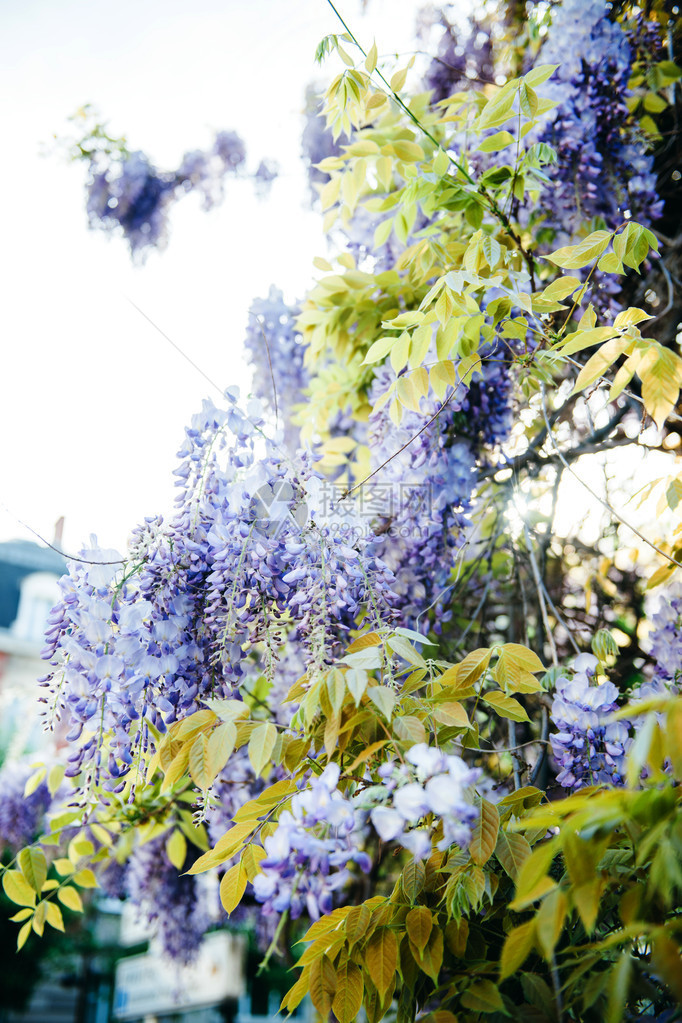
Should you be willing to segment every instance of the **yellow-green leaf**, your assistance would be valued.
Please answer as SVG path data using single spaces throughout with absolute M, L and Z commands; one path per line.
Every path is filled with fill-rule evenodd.
M 48 924 L 54 928 L 63 932 L 65 928 L 61 911 L 59 907 L 54 902 L 50 901 L 43 904 L 47 906 L 46 913 L 46 920 Z
M 335 967 L 329 957 L 323 953 L 312 961 L 310 965 L 310 999 L 323 1020 L 329 1018 L 337 986 L 337 980 Z
M 504 718 L 513 720 L 518 722 L 525 721 L 529 721 L 528 715 L 522 705 L 515 699 L 506 695 L 502 692 L 494 691 L 483 696 L 484 702 L 493 708 L 497 714 Z
M 428 908 L 419 906 L 409 911 L 406 917 L 405 922 L 406 929 L 411 942 L 413 943 L 420 953 L 422 953 L 428 942 L 432 929 L 433 923 L 431 911 Z
M 25 944 L 31 932 L 32 926 L 32 922 L 30 921 L 23 925 L 19 932 L 17 942 L 17 951 L 21 950 Z
M 487 1013 L 505 1011 L 505 1007 L 498 989 L 494 983 L 486 979 L 482 979 L 474 982 L 464 993 L 461 998 L 461 1004 L 466 1008 Z
M 515 974 L 532 950 L 534 942 L 534 921 L 530 920 L 513 929 L 507 936 L 500 958 L 500 981 Z
M 30 886 L 37 892 L 41 891 L 47 876 L 47 863 L 45 855 L 42 849 L 35 847 L 28 847 L 20 851 L 17 858 L 20 869 Z
M 35 770 L 27 780 L 24 787 L 24 798 L 27 798 L 35 792 L 45 777 L 48 769 L 44 766 L 42 766 Z
M 33 916 L 32 925 L 33 929 L 39 936 L 43 936 L 45 924 L 47 917 L 47 909 L 48 903 L 44 901 L 39 903 Z
M 645 408 L 660 430 L 667 417 L 676 406 L 682 381 L 682 359 L 675 353 L 657 343 L 652 343 L 639 360 L 637 372 L 642 382 L 642 397 Z
M 396 972 L 398 956 L 398 945 L 396 935 L 389 928 L 380 928 L 372 936 L 365 950 L 365 959 L 370 976 L 382 999 L 384 998 L 392 982 Z
M 546 959 L 550 961 L 562 931 L 567 911 L 567 900 L 565 895 L 559 888 L 555 888 L 544 899 L 535 917 L 535 932 L 539 947 Z
M 181 870 L 184 864 L 187 851 L 187 844 L 185 836 L 180 830 L 176 828 L 167 839 L 165 847 L 168 858 L 172 864 L 176 869 Z
M 261 774 L 269 762 L 277 737 L 277 728 L 271 721 L 257 726 L 249 740 L 248 749 L 249 760 L 257 776 Z
M 60 902 L 68 908 L 75 912 L 83 912 L 83 904 L 80 895 L 76 889 L 70 886 L 66 886 L 58 890 L 57 895 Z
M 84 868 L 76 873 L 71 880 L 80 887 L 87 888 L 93 888 L 98 887 L 98 883 L 92 870 L 88 868 Z
M 495 854 L 503 868 L 512 880 L 516 880 L 521 868 L 532 852 L 531 846 L 525 837 L 519 833 L 506 831 L 502 828 L 499 832 L 495 849 Z
M 212 783 L 215 778 L 226 765 L 235 747 L 237 732 L 235 722 L 225 722 L 213 730 L 208 737 L 207 754 L 207 771 Z
M 469 849 L 469 853 L 473 862 L 479 866 L 483 866 L 490 858 L 496 846 L 499 826 L 499 814 L 495 805 L 478 795 L 473 803 L 479 811 L 479 815 L 473 827 Z
M 484 673 L 488 666 L 491 656 L 491 650 L 487 648 L 481 648 L 470 652 L 458 666 L 456 676 L 458 684 L 469 686 L 474 684 Z
M 4 891 L 8 898 L 17 905 L 34 907 L 36 898 L 36 891 L 27 881 L 23 875 L 19 870 L 9 869 L 4 872 L 2 876 L 2 882 Z
M 350 960 L 346 960 L 337 971 L 337 982 L 336 991 L 332 1004 L 332 1010 L 339 1023 L 353 1023 L 362 1005 L 363 989 L 363 984 L 361 972 L 358 966 Z
M 220 885 L 220 897 L 223 907 L 229 916 L 240 903 L 245 891 L 247 882 L 247 875 L 246 870 L 240 861 L 233 866 L 223 875 Z

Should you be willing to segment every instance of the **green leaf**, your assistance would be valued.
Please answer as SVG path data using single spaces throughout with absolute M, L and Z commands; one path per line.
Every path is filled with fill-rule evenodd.
M 512 880 L 516 880 L 521 868 L 532 852 L 531 846 L 523 835 L 501 829 L 498 835 L 495 850 L 495 855 L 505 871 Z
M 48 769 L 44 766 L 40 766 L 27 780 L 24 787 L 24 798 L 27 798 L 36 791 L 45 777 Z
M 535 921 L 531 920 L 514 928 L 506 937 L 500 959 L 500 981 L 515 974 L 531 952 L 534 942 Z
M 561 276 L 547 286 L 541 294 L 541 298 L 551 301 L 560 301 L 572 294 L 578 288 L 582 286 L 582 282 L 578 278 L 570 276 Z
M 328 1019 L 337 987 L 337 981 L 336 970 L 331 960 L 326 954 L 323 953 L 310 963 L 310 998 L 322 1019 Z
M 497 714 L 504 718 L 513 720 L 518 722 L 530 720 L 523 706 L 515 699 L 506 695 L 502 692 L 494 691 L 483 696 L 484 702 L 493 708 Z
M 505 1007 L 497 986 L 491 980 L 484 979 L 476 981 L 470 985 L 461 997 L 461 1004 L 466 1008 L 485 1013 L 506 1012 Z
M 572 355 L 589 347 L 596 344 L 611 340 L 616 334 L 615 329 L 610 327 L 596 327 L 588 330 L 580 330 L 570 333 L 565 339 L 560 348 L 562 355 Z
M 181 870 L 185 861 L 187 850 L 187 844 L 185 836 L 177 827 L 171 834 L 167 840 L 165 846 L 166 853 L 171 863 L 176 869 Z
M 98 887 L 98 883 L 92 869 L 86 868 L 77 872 L 71 879 L 72 882 L 80 887 L 87 888 L 93 888 Z
M 32 926 L 32 922 L 30 921 L 23 925 L 19 932 L 17 942 L 17 951 L 21 950 L 25 944 L 31 932 Z
M 497 152 L 514 143 L 515 139 L 511 133 L 505 130 L 496 133 L 485 138 L 478 147 L 479 151 L 484 153 Z
M 508 120 L 512 111 L 519 83 L 507 83 L 494 98 L 487 103 L 474 125 L 474 129 L 481 130 L 500 126 Z
M 494 805 L 480 796 L 475 796 L 474 805 L 479 810 L 479 815 L 473 827 L 469 849 L 469 853 L 473 862 L 479 866 L 483 866 L 491 857 L 495 849 L 498 836 L 499 822 L 499 813 Z
M 213 779 L 210 777 L 207 760 L 208 758 L 208 737 L 204 734 L 200 734 L 195 739 L 190 749 L 188 763 L 190 776 L 195 785 L 204 792 L 208 789 Z
M 397 969 L 398 957 L 398 944 L 395 934 L 388 928 L 384 927 L 378 929 L 372 936 L 364 952 L 367 967 L 373 983 L 383 1000 L 394 978 Z
M 15 914 L 9 918 L 13 922 L 21 922 L 33 916 L 33 910 L 30 908 L 25 908 L 20 910 Z
M 248 748 L 248 757 L 255 772 L 258 777 L 268 764 L 277 738 L 277 728 L 271 721 L 260 725 L 255 729 L 249 741 Z
M 350 960 L 346 960 L 337 971 L 336 990 L 332 1004 L 332 1010 L 339 1023 L 353 1023 L 361 1008 L 363 995 L 363 984 L 361 972 L 357 965 Z
M 482 676 L 487 668 L 491 658 L 492 651 L 488 648 L 479 648 L 469 653 L 457 667 L 456 677 L 459 685 L 464 686 L 471 686 Z
M 83 904 L 80 895 L 76 889 L 70 886 L 66 886 L 59 889 L 56 896 L 63 905 L 75 912 L 83 912 Z
M 674 352 L 655 342 L 648 347 L 639 361 L 637 372 L 642 384 L 642 397 L 645 408 L 660 430 L 666 419 L 676 406 L 682 381 L 682 359 Z
M 9 869 L 4 872 L 2 876 L 2 882 L 4 891 L 8 898 L 17 905 L 34 907 L 36 899 L 36 890 L 29 884 L 24 876 L 19 870 Z
M 410 940 L 421 954 L 426 946 L 430 937 L 433 925 L 432 915 L 430 910 L 422 905 L 409 911 L 406 917 L 405 922 L 406 929 Z
M 444 945 L 443 933 L 440 928 L 434 928 L 431 934 L 428 942 L 418 959 L 421 969 L 437 984 L 440 971 L 442 965 Z M 411 944 L 410 948 L 415 948 Z
M 526 73 L 523 80 L 531 87 L 536 88 L 541 85 L 549 79 L 560 65 L 546 64 L 542 65 L 538 65 Z
M 37 892 L 41 891 L 47 876 L 47 863 L 45 855 L 42 849 L 35 847 L 29 847 L 20 851 L 17 858 L 20 869 L 30 886 Z
M 425 156 L 424 151 L 421 146 L 416 143 L 403 140 L 393 140 L 391 144 L 396 155 L 401 160 L 407 162 L 416 162 L 424 160 Z
M 401 884 L 404 895 L 408 902 L 413 903 L 424 887 L 425 879 L 425 869 L 423 863 L 417 860 L 410 860 L 403 869 L 401 876 Z
M 537 845 L 531 854 L 524 862 L 519 872 L 516 884 L 516 897 L 508 906 L 517 911 L 524 909 L 553 889 L 557 885 L 547 874 L 551 864 L 558 851 L 556 839 L 552 839 Z
M 363 364 L 371 364 L 376 362 L 383 361 L 397 340 L 394 338 L 384 337 L 378 339 L 372 343 L 363 361 Z
M 584 267 L 602 254 L 608 246 L 612 236 L 610 232 L 604 231 L 596 231 L 591 234 L 578 245 L 564 247 L 556 250 L 544 258 L 565 269 L 576 269 Z
M 39 903 L 33 916 L 32 925 L 33 930 L 40 936 L 43 936 L 47 915 L 47 909 L 48 903 L 43 901 L 44 902 Z
M 207 772 L 211 784 L 225 767 L 234 749 L 237 737 L 236 726 L 234 722 L 225 722 L 213 730 L 208 738 L 206 757 L 206 766 Z
M 65 928 L 61 911 L 59 907 L 56 903 L 50 901 L 43 904 L 47 906 L 46 913 L 46 922 L 55 929 L 64 932 Z
M 372 686 L 367 691 L 368 696 L 386 720 L 390 721 L 397 699 L 395 690 L 385 686 Z
M 420 667 L 427 667 L 423 657 L 405 637 L 400 635 L 389 636 L 387 644 L 391 650 L 410 664 Z
M 535 918 L 535 932 L 539 947 L 547 960 L 551 961 L 553 953 L 562 931 L 566 916 L 568 904 L 566 896 L 560 889 L 556 888 L 544 898 Z
M 612 274 L 623 274 L 625 271 L 622 263 L 615 253 L 607 252 L 599 259 L 597 266 L 600 271 Z
M 247 881 L 247 872 L 241 861 L 230 868 L 223 876 L 220 883 L 220 900 L 227 914 L 230 915 L 239 904 L 245 892 Z
M 608 984 L 608 1001 L 605 1019 L 605 1023 L 620 1023 L 626 1003 L 633 969 L 633 962 L 630 950 L 626 949 L 621 954 L 611 969 Z

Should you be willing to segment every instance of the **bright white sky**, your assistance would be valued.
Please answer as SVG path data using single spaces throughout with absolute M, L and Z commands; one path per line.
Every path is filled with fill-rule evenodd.
M 326 252 L 318 217 L 306 211 L 304 170 L 299 155 L 304 86 L 321 75 L 312 58 L 321 36 L 340 29 L 326 0 L 171 0 L 60 0 L 14 0 L 3 5 L 0 20 L 0 87 L 6 99 L 0 184 L 3 211 L 1 328 L 4 337 L 0 410 L 0 539 L 33 538 L 17 518 L 50 540 L 57 517 L 65 515 L 64 549 L 73 551 L 94 532 L 104 546 L 122 546 L 132 526 L 144 516 L 171 508 L 172 470 L 184 427 L 211 389 L 129 304 L 130 298 L 221 386 L 250 381 L 240 353 L 249 302 L 276 283 L 290 300 L 300 297 L 312 279 L 312 257 Z M 83 186 L 85 168 L 40 155 L 42 145 L 67 128 L 66 118 L 88 101 L 108 120 L 112 134 L 126 134 L 130 147 L 144 149 L 159 167 L 174 168 L 185 150 L 208 146 L 216 129 L 235 129 L 246 139 L 251 169 L 264 157 L 276 158 L 283 172 L 267 201 L 259 203 L 249 182 L 228 182 L 228 198 L 221 208 L 206 215 L 192 195 L 173 208 L 169 248 L 140 268 L 131 266 L 125 242 L 87 229 Z M 362 42 L 377 38 L 380 54 L 411 48 L 417 0 L 370 0 L 364 15 L 358 0 L 339 0 L 338 6 Z

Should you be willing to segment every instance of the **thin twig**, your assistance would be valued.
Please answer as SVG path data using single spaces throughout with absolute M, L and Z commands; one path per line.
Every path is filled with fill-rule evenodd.
M 127 297 L 129 304 L 145 319 L 151 324 L 154 328 L 201 376 L 224 398 L 224 392 L 183 350 L 179 345 L 175 342 L 131 299 Z
M 542 588 L 542 582 L 527 524 L 524 522 L 523 527 L 527 550 L 536 587 L 542 620 L 547 640 L 551 653 L 554 666 L 558 667 L 558 656 L 556 647 L 551 630 L 543 593 Z
M 125 559 L 119 559 L 104 561 L 96 561 L 83 558 L 68 554 L 47 541 L 43 536 L 15 514 L 2 502 L 2 506 L 16 521 L 30 532 L 47 547 L 60 555 L 67 560 L 86 564 L 99 565 L 125 564 Z
M 438 409 L 414 435 L 403 445 L 363 479 L 352 487 L 346 490 L 341 496 L 339 500 L 344 500 L 361 487 L 381 471 L 388 464 L 397 457 L 419 437 L 436 419 L 453 398 L 457 389 L 464 381 L 460 380 L 453 389 L 450 395 L 446 398 Z

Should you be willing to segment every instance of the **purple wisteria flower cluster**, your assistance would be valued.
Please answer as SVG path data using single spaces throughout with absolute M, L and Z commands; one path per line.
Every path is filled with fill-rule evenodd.
M 653 628 L 649 636 L 651 655 L 655 661 L 654 682 L 665 687 L 668 691 L 677 691 L 679 681 L 682 676 L 682 594 L 677 587 L 661 598 L 658 609 L 651 617 Z
M 246 159 L 245 145 L 239 135 L 232 131 L 219 131 L 209 149 L 192 151 L 185 154 L 176 171 L 159 171 L 143 152 L 118 149 L 112 152 L 100 148 L 90 155 L 89 178 L 87 185 L 87 209 L 90 226 L 110 231 L 122 231 L 134 257 L 143 258 L 151 248 L 162 248 L 167 240 L 169 210 L 175 202 L 191 190 L 200 194 L 205 209 L 210 209 L 223 200 L 226 176 L 242 174 Z M 272 161 L 262 161 L 252 178 L 261 190 L 277 176 L 276 167 Z
M 556 692 L 551 709 L 551 718 L 558 731 L 550 735 L 551 750 L 560 769 L 556 780 L 565 788 L 576 788 L 606 782 L 612 785 L 622 785 L 624 780 L 625 756 L 630 744 L 630 722 L 609 720 L 610 715 L 618 709 L 618 690 L 611 681 L 595 681 L 598 660 L 593 654 L 581 654 L 573 662 L 573 675 L 557 678 L 555 685 Z
M 124 562 L 115 551 L 83 551 L 84 563 L 74 561 L 61 583 L 63 598 L 51 613 L 45 654 L 53 669 L 42 681 L 48 711 L 67 714 L 71 727 L 67 737 L 72 746 L 67 774 L 74 777 L 86 770 L 86 785 L 101 782 L 119 792 L 142 754 L 154 746 L 154 734 L 200 707 L 202 697 L 240 695 L 249 650 L 262 659 L 262 670 L 272 683 L 278 659 L 290 639 L 297 643 L 304 668 L 320 669 L 332 662 L 339 643 L 367 606 L 374 615 L 388 614 L 395 597 L 392 574 L 377 555 L 371 536 L 360 536 L 345 521 L 327 525 L 318 498 L 323 479 L 304 461 L 295 466 L 286 453 L 266 438 L 262 406 L 252 399 L 245 413 L 238 408 L 236 392 L 230 392 L 222 411 L 207 401 L 187 431 L 177 475 L 178 509 L 170 523 L 150 519 L 134 533 L 130 559 Z
M 480 88 L 483 84 L 495 82 L 495 65 L 493 41 L 489 29 L 474 16 L 464 29 L 450 21 L 445 11 L 427 7 L 420 12 L 418 24 L 418 36 L 427 43 L 428 49 L 433 55 L 424 76 L 424 86 L 431 92 L 433 104 L 438 103 L 458 91 L 468 88 Z M 437 42 L 431 44 L 431 38 L 437 31 L 439 35 Z
M 436 847 L 442 851 L 455 844 L 464 850 L 470 843 L 472 826 L 477 818 L 477 811 L 472 804 L 470 791 L 481 775 L 480 769 L 470 767 L 458 756 L 445 753 L 424 743 L 419 743 L 406 752 L 407 764 L 384 763 L 378 770 L 383 784 L 372 788 L 372 795 L 384 799 L 384 803 L 371 809 L 370 816 L 373 827 L 384 842 L 395 841 L 411 852 L 416 859 L 427 859 L 432 853 L 432 829 L 418 826 L 424 817 L 431 814 L 441 822 L 443 834 Z
M 657 194 L 652 158 L 643 151 L 627 107 L 628 87 L 633 57 L 625 30 L 609 17 L 610 7 L 604 0 L 567 0 L 554 9 L 550 29 L 539 55 L 541 62 L 560 65 L 545 87 L 544 93 L 559 104 L 538 134 L 538 140 L 549 144 L 557 152 L 557 163 L 547 171 L 552 181 L 541 197 L 539 212 L 542 223 L 554 231 L 553 245 L 568 243 L 583 222 L 599 217 L 613 230 L 628 216 L 652 224 L 662 213 L 662 203 Z
M 446 595 L 452 569 L 453 556 L 466 537 L 479 465 L 485 456 L 484 447 L 494 448 L 508 437 L 511 426 L 511 403 L 509 366 L 501 351 L 496 354 L 491 350 L 482 352 L 484 361 L 470 386 L 456 388 L 445 406 L 433 394 L 421 400 L 420 412 L 406 411 L 398 427 L 391 420 L 387 404 L 370 416 L 368 437 L 373 467 L 383 466 L 377 485 L 367 491 L 376 511 L 381 555 L 395 574 L 398 605 L 405 619 L 412 624 L 427 609 L 434 609 L 437 631 L 448 618 L 440 598 Z M 395 379 L 388 363 L 378 369 L 369 392 L 369 401 L 374 405 Z
M 137 848 L 126 865 L 124 876 L 120 879 L 121 889 L 117 894 L 125 894 L 138 909 L 141 915 L 148 923 L 156 925 L 158 938 L 164 954 L 177 961 L 187 963 L 195 957 L 211 920 L 205 893 L 201 890 L 196 876 L 184 874 L 171 863 L 165 850 L 165 836 L 161 836 Z M 191 864 L 188 860 L 185 869 Z
M 309 787 L 293 796 L 291 810 L 281 813 L 276 831 L 264 840 L 266 856 L 260 863 L 261 872 L 253 880 L 254 894 L 266 914 L 289 912 L 295 919 L 305 910 L 313 920 L 331 911 L 334 893 L 347 885 L 351 879 L 349 864 L 354 863 L 366 873 L 371 868 L 371 858 L 359 847 L 362 840 L 361 816 L 350 801 L 337 789 L 341 768 L 336 764 L 329 764 L 320 775 L 312 778 Z
M 13 854 L 32 842 L 37 835 L 43 831 L 45 815 L 53 801 L 46 782 L 42 781 L 35 791 L 28 796 L 24 795 L 25 784 L 35 770 L 26 760 L 6 762 L 0 771 L 0 851 L 4 848 L 9 849 Z
M 253 372 L 253 392 L 269 410 L 276 411 L 278 424 L 283 431 L 285 447 L 293 452 L 298 446 L 298 430 L 292 423 L 293 409 L 304 400 L 304 391 L 308 384 L 308 373 L 304 365 L 304 347 L 296 322 L 301 310 L 299 305 L 287 305 L 280 290 L 271 285 L 266 298 L 257 298 L 250 304 L 245 341 L 246 353 Z

